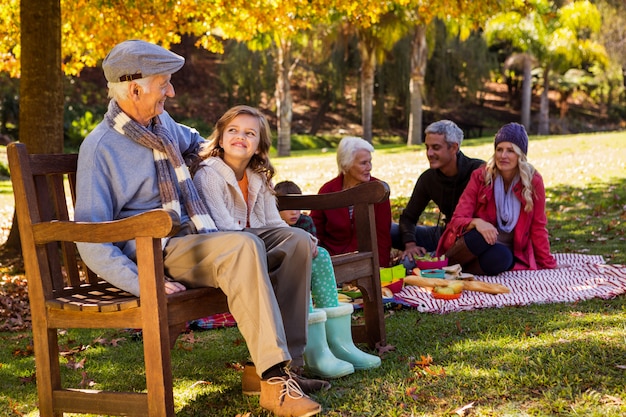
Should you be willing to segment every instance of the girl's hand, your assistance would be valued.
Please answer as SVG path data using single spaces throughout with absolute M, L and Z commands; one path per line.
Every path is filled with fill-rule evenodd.
M 316 258 L 318 255 L 318 247 L 316 242 L 311 242 L 312 256 L 312 258 Z

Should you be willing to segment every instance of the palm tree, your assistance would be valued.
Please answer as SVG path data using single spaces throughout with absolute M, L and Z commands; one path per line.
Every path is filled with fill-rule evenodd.
M 488 44 L 506 44 L 510 50 L 525 53 L 530 63 L 531 56 L 536 58 L 542 74 L 542 89 L 538 129 L 538 134 L 549 134 L 550 130 L 548 93 L 550 89 L 552 72 L 561 75 L 571 68 L 579 68 L 593 62 L 607 62 L 607 57 L 603 47 L 592 39 L 592 35 L 600 31 L 601 17 L 596 6 L 586 0 L 572 2 L 559 9 L 555 7 L 553 2 L 546 0 L 536 0 L 531 3 L 535 9 L 525 15 L 520 11 L 512 11 L 498 14 L 488 21 L 485 30 L 485 36 Z M 531 83 L 530 64 L 524 63 L 524 74 L 522 114 L 522 123 L 530 130 L 530 96 Z

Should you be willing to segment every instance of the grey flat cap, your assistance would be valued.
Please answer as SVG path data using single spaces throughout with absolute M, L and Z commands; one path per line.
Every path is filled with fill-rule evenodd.
M 184 65 L 185 59 L 182 57 L 157 45 L 147 42 L 139 40 L 129 40 L 116 45 L 108 54 L 102 62 L 102 66 L 105 77 L 109 82 L 116 82 L 129 81 L 154 75 L 172 74 L 179 70 Z

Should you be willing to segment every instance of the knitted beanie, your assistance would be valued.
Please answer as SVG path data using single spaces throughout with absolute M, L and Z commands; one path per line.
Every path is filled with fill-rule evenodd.
M 494 147 L 496 147 L 499 143 L 504 142 L 510 142 L 516 145 L 521 149 L 524 154 L 527 154 L 528 146 L 528 141 L 529 141 L 527 133 L 523 125 L 516 123 L 510 123 L 501 127 L 499 131 L 496 133 L 495 138 Z

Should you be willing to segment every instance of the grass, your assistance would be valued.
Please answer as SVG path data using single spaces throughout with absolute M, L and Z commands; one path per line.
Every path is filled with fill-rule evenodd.
M 396 349 L 385 353 L 381 368 L 368 372 L 360 372 L 334 381 L 330 391 L 314 396 L 324 406 L 323 416 L 594 416 L 621 416 L 626 414 L 626 295 L 614 299 L 482 310 L 441 315 L 420 313 L 415 310 L 389 310 L 386 318 L 388 341 Z M 546 183 L 549 227 L 553 252 L 576 252 L 602 255 L 607 262 L 626 264 L 624 248 L 626 212 L 626 133 L 531 138 L 529 160 L 539 169 Z M 242 396 L 239 367 L 249 356 L 237 328 L 192 333 L 181 337 L 172 352 L 177 416 L 265 416 L 256 399 Z M 64 352 L 62 372 L 65 386 L 141 390 L 145 381 L 141 365 L 142 346 L 129 332 L 114 330 L 71 330 L 60 334 Z M 38 416 L 30 331 L 0 333 L 0 416 Z M 390 183 L 395 214 L 410 195 L 416 177 L 427 167 L 423 147 L 381 146 L 374 153 L 374 175 Z M 333 152 L 296 151 L 292 157 L 273 159 L 278 171 L 277 181 L 291 179 L 299 183 L 305 192 L 316 192 L 320 185 L 335 175 L 336 165 Z M 488 158 L 493 148 L 490 137 L 463 143 L 463 150 L 467 155 Z M 432 208 L 425 217 L 427 222 L 434 215 Z M 4 277 L 15 272 L 3 270 Z

